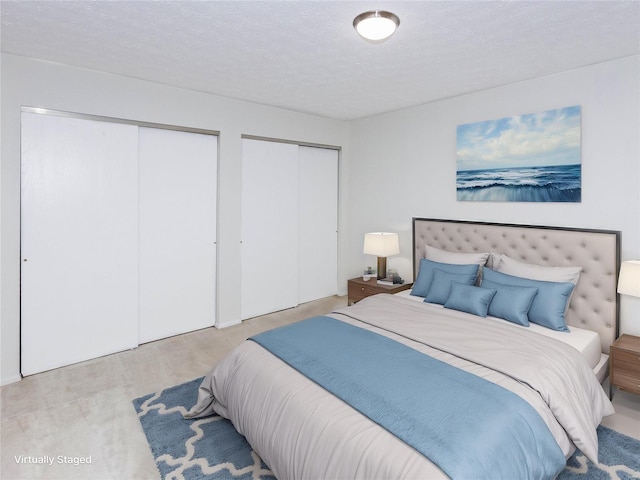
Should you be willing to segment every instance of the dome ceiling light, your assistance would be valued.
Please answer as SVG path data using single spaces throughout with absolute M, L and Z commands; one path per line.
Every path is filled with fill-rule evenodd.
M 382 42 L 392 35 L 400 24 L 399 18 L 391 12 L 379 10 L 368 11 L 361 14 L 356 17 L 353 22 L 354 27 L 360 36 L 372 42 Z

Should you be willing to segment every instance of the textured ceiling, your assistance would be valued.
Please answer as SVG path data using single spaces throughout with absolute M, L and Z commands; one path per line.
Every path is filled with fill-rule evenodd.
M 640 1 L 630 1 L 278 1 L 1 1 L 3 52 L 73 65 L 339 119 L 355 119 L 640 53 Z M 396 33 L 384 43 L 371 44 L 358 37 L 351 24 L 355 15 L 374 8 L 392 10 L 402 21 Z

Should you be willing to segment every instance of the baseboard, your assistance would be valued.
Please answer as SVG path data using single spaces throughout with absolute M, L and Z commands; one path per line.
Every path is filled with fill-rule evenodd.
M 19 375 L 13 375 L 15 376 L 3 377 L 0 381 L 0 386 L 2 386 L 17 382 L 21 380 L 23 378 Z
M 228 322 L 220 323 L 219 323 L 215 325 L 216 328 L 221 329 L 237 325 L 241 324 L 241 320 L 237 320 Z

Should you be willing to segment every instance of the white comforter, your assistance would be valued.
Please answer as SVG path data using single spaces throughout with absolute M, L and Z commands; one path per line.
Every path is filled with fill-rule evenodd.
M 204 416 L 215 412 L 229 419 L 280 479 L 351 479 L 447 478 L 434 464 L 385 430 L 347 405 L 253 342 L 243 343 L 217 365 L 202 382 L 197 403 L 190 413 L 191 417 Z M 613 413 L 613 407 L 583 357 L 573 348 L 555 340 L 518 329 L 504 328 L 495 322 L 484 322 L 481 318 L 388 295 L 378 295 L 333 313 L 332 317 L 386 335 L 429 355 L 509 389 L 533 406 L 548 426 L 567 458 L 577 445 L 592 461 L 597 459 L 597 440 L 595 429 L 603 417 Z

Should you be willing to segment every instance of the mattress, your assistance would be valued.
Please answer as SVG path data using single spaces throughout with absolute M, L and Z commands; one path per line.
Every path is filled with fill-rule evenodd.
M 585 358 L 590 367 L 598 374 L 599 366 L 607 360 L 602 355 L 600 338 L 597 332 L 578 328 L 573 326 L 569 326 L 569 332 L 554 331 L 533 323 L 526 327 L 495 317 L 487 316 L 486 318 L 478 317 L 478 321 L 493 321 L 502 323 L 511 328 L 523 329 L 558 340 L 573 347 L 581 353 Z M 411 290 L 406 290 L 395 295 L 424 303 L 424 298 L 419 296 L 411 295 Z M 425 303 L 425 308 L 442 309 L 442 305 L 429 303 Z

